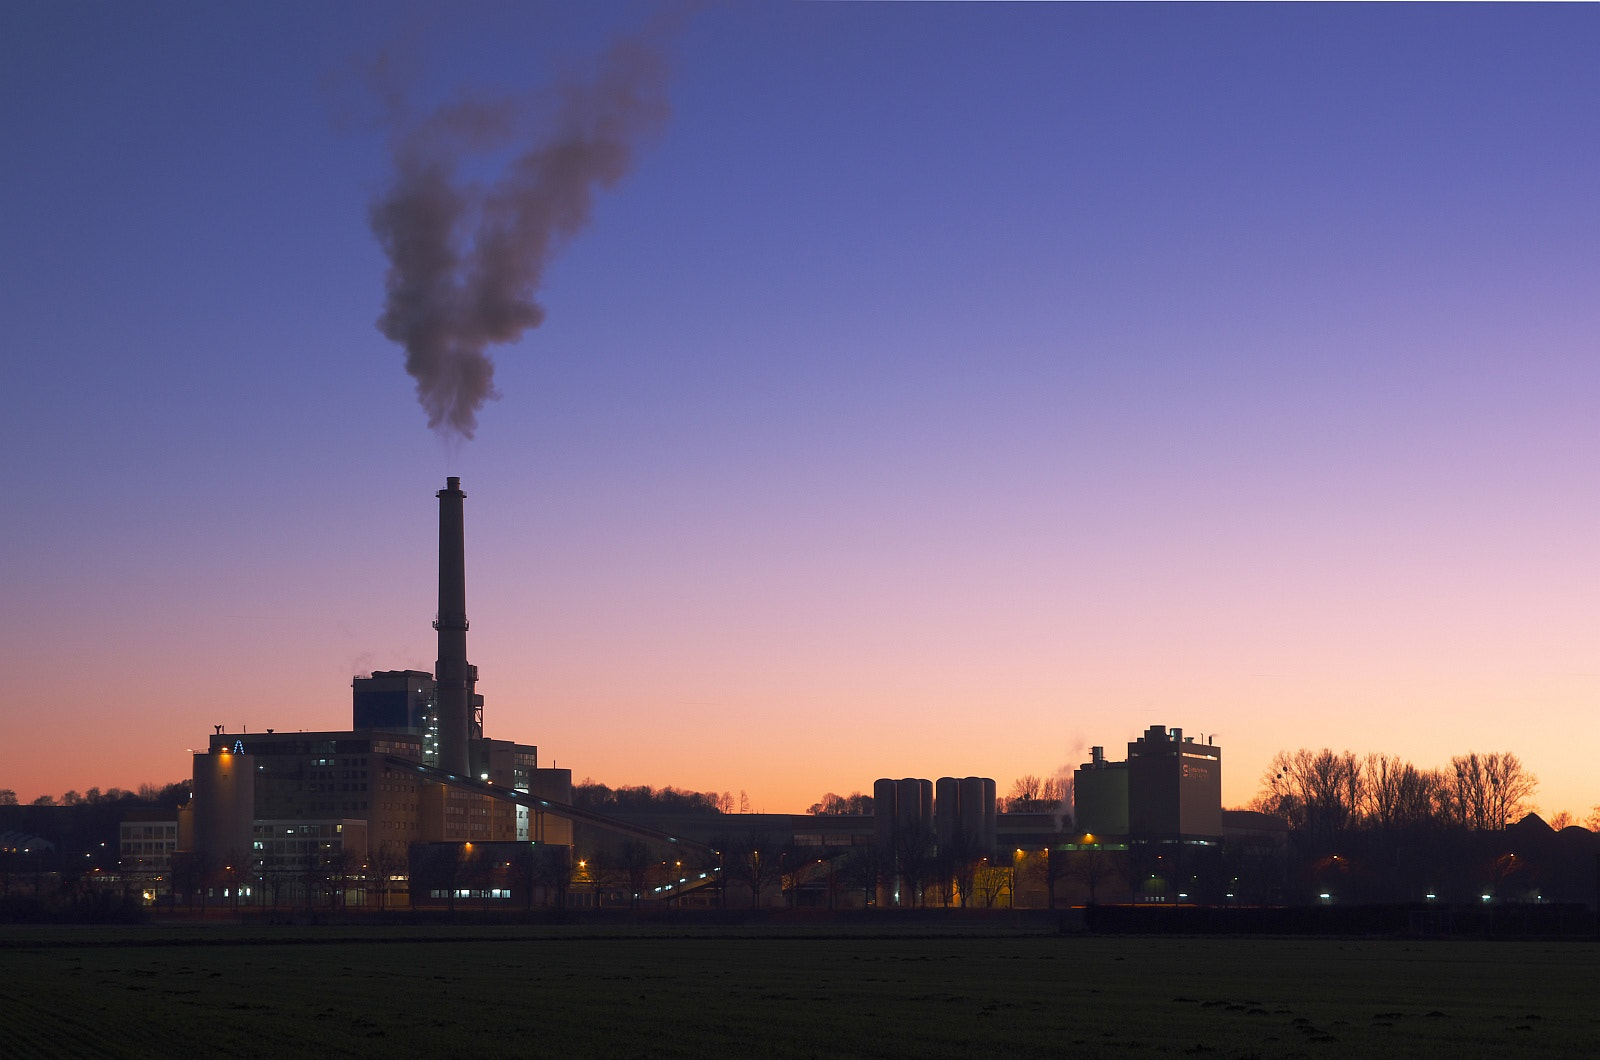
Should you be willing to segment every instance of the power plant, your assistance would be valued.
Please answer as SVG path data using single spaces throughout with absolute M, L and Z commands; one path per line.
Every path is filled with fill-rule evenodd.
M 1081 817 L 1075 829 L 1066 807 L 1017 807 L 998 815 L 995 781 L 983 777 L 877 780 L 869 814 L 608 813 L 573 805 L 572 770 L 540 767 L 538 746 L 487 737 L 477 667 L 468 661 L 464 505 L 460 478 L 449 477 L 439 499 L 436 669 L 378 671 L 353 679 L 351 728 L 316 732 L 228 732 L 215 725 L 206 752 L 193 755 L 193 797 L 173 821 L 124 821 L 123 867 L 153 882 L 146 895 L 200 893 L 242 904 L 277 906 L 285 891 L 310 906 L 318 892 L 329 902 L 454 906 L 458 899 L 495 903 L 582 905 L 668 901 L 678 905 L 727 903 L 729 888 L 741 888 L 750 905 L 768 903 L 773 893 L 835 904 L 917 905 L 933 888 L 963 904 L 1001 893 L 1014 905 L 1033 888 L 1053 904 L 1062 855 L 1119 849 L 1193 867 L 1194 853 L 1218 849 L 1225 827 L 1220 806 L 1220 749 L 1155 725 L 1130 746 L 1127 763 L 1105 763 L 1101 750 L 1076 773 Z M 603 873 L 604 855 L 619 844 L 628 873 Z M 1162 873 L 1141 874 L 1141 888 L 1150 890 Z

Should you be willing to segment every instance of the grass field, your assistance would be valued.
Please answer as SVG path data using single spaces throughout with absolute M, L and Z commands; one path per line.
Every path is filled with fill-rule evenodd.
M 0 1054 L 8 1056 L 776 1056 L 924 1057 L 1207 1054 L 1218 1056 L 1591 1056 L 1600 1047 L 1600 946 L 1589 942 L 1453 941 L 930 935 L 788 931 L 600 932 L 584 928 L 436 929 L 287 929 L 266 934 L 214 927 L 195 929 L 16 929 L 0 935 Z

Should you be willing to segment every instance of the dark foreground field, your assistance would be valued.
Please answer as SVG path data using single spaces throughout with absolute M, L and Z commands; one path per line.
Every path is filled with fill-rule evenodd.
M 842 1056 L 885 1057 L 1211 1054 L 1219 1056 L 1591 1056 L 1600 1048 L 1600 948 L 1589 942 L 1448 941 L 883 935 L 664 933 L 656 937 L 553 928 L 445 930 L 399 929 L 290 929 L 253 935 L 237 928 L 153 929 L 44 929 L 0 935 L 0 1054 L 7 1056 Z

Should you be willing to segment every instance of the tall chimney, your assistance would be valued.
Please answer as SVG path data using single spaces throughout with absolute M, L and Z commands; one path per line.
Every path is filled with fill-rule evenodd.
M 440 767 L 457 776 L 470 776 L 471 715 L 477 669 L 467 662 L 466 633 L 463 508 L 464 495 L 457 477 L 448 477 L 446 488 L 436 493 L 440 501 L 438 611 L 434 626 L 438 633 L 438 655 L 435 671 L 438 699 Z

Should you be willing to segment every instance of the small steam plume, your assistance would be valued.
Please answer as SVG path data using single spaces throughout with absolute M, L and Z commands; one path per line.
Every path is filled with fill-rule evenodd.
M 473 438 L 482 404 L 497 396 L 488 345 L 515 341 L 545 319 L 537 297 L 546 267 L 556 251 L 588 224 L 597 191 L 613 187 L 631 168 L 636 143 L 666 120 L 664 58 L 645 38 L 618 41 L 606 52 L 592 81 L 561 84 L 551 116 L 527 146 L 508 160 L 498 177 L 483 185 L 460 177 L 466 160 L 506 149 L 518 138 L 518 108 L 508 103 L 473 101 L 453 104 L 404 127 L 395 140 L 393 182 L 371 207 L 370 223 L 389 260 L 384 311 L 376 323 L 384 335 L 405 347 L 406 365 L 431 428 L 453 437 Z
M 1080 732 L 1075 731 L 1068 738 L 1068 761 L 1057 769 L 1054 779 L 1060 801 L 1056 815 L 1056 831 L 1064 831 L 1069 820 L 1075 822 L 1076 811 L 1075 798 L 1075 771 L 1088 755 L 1089 745 Z

